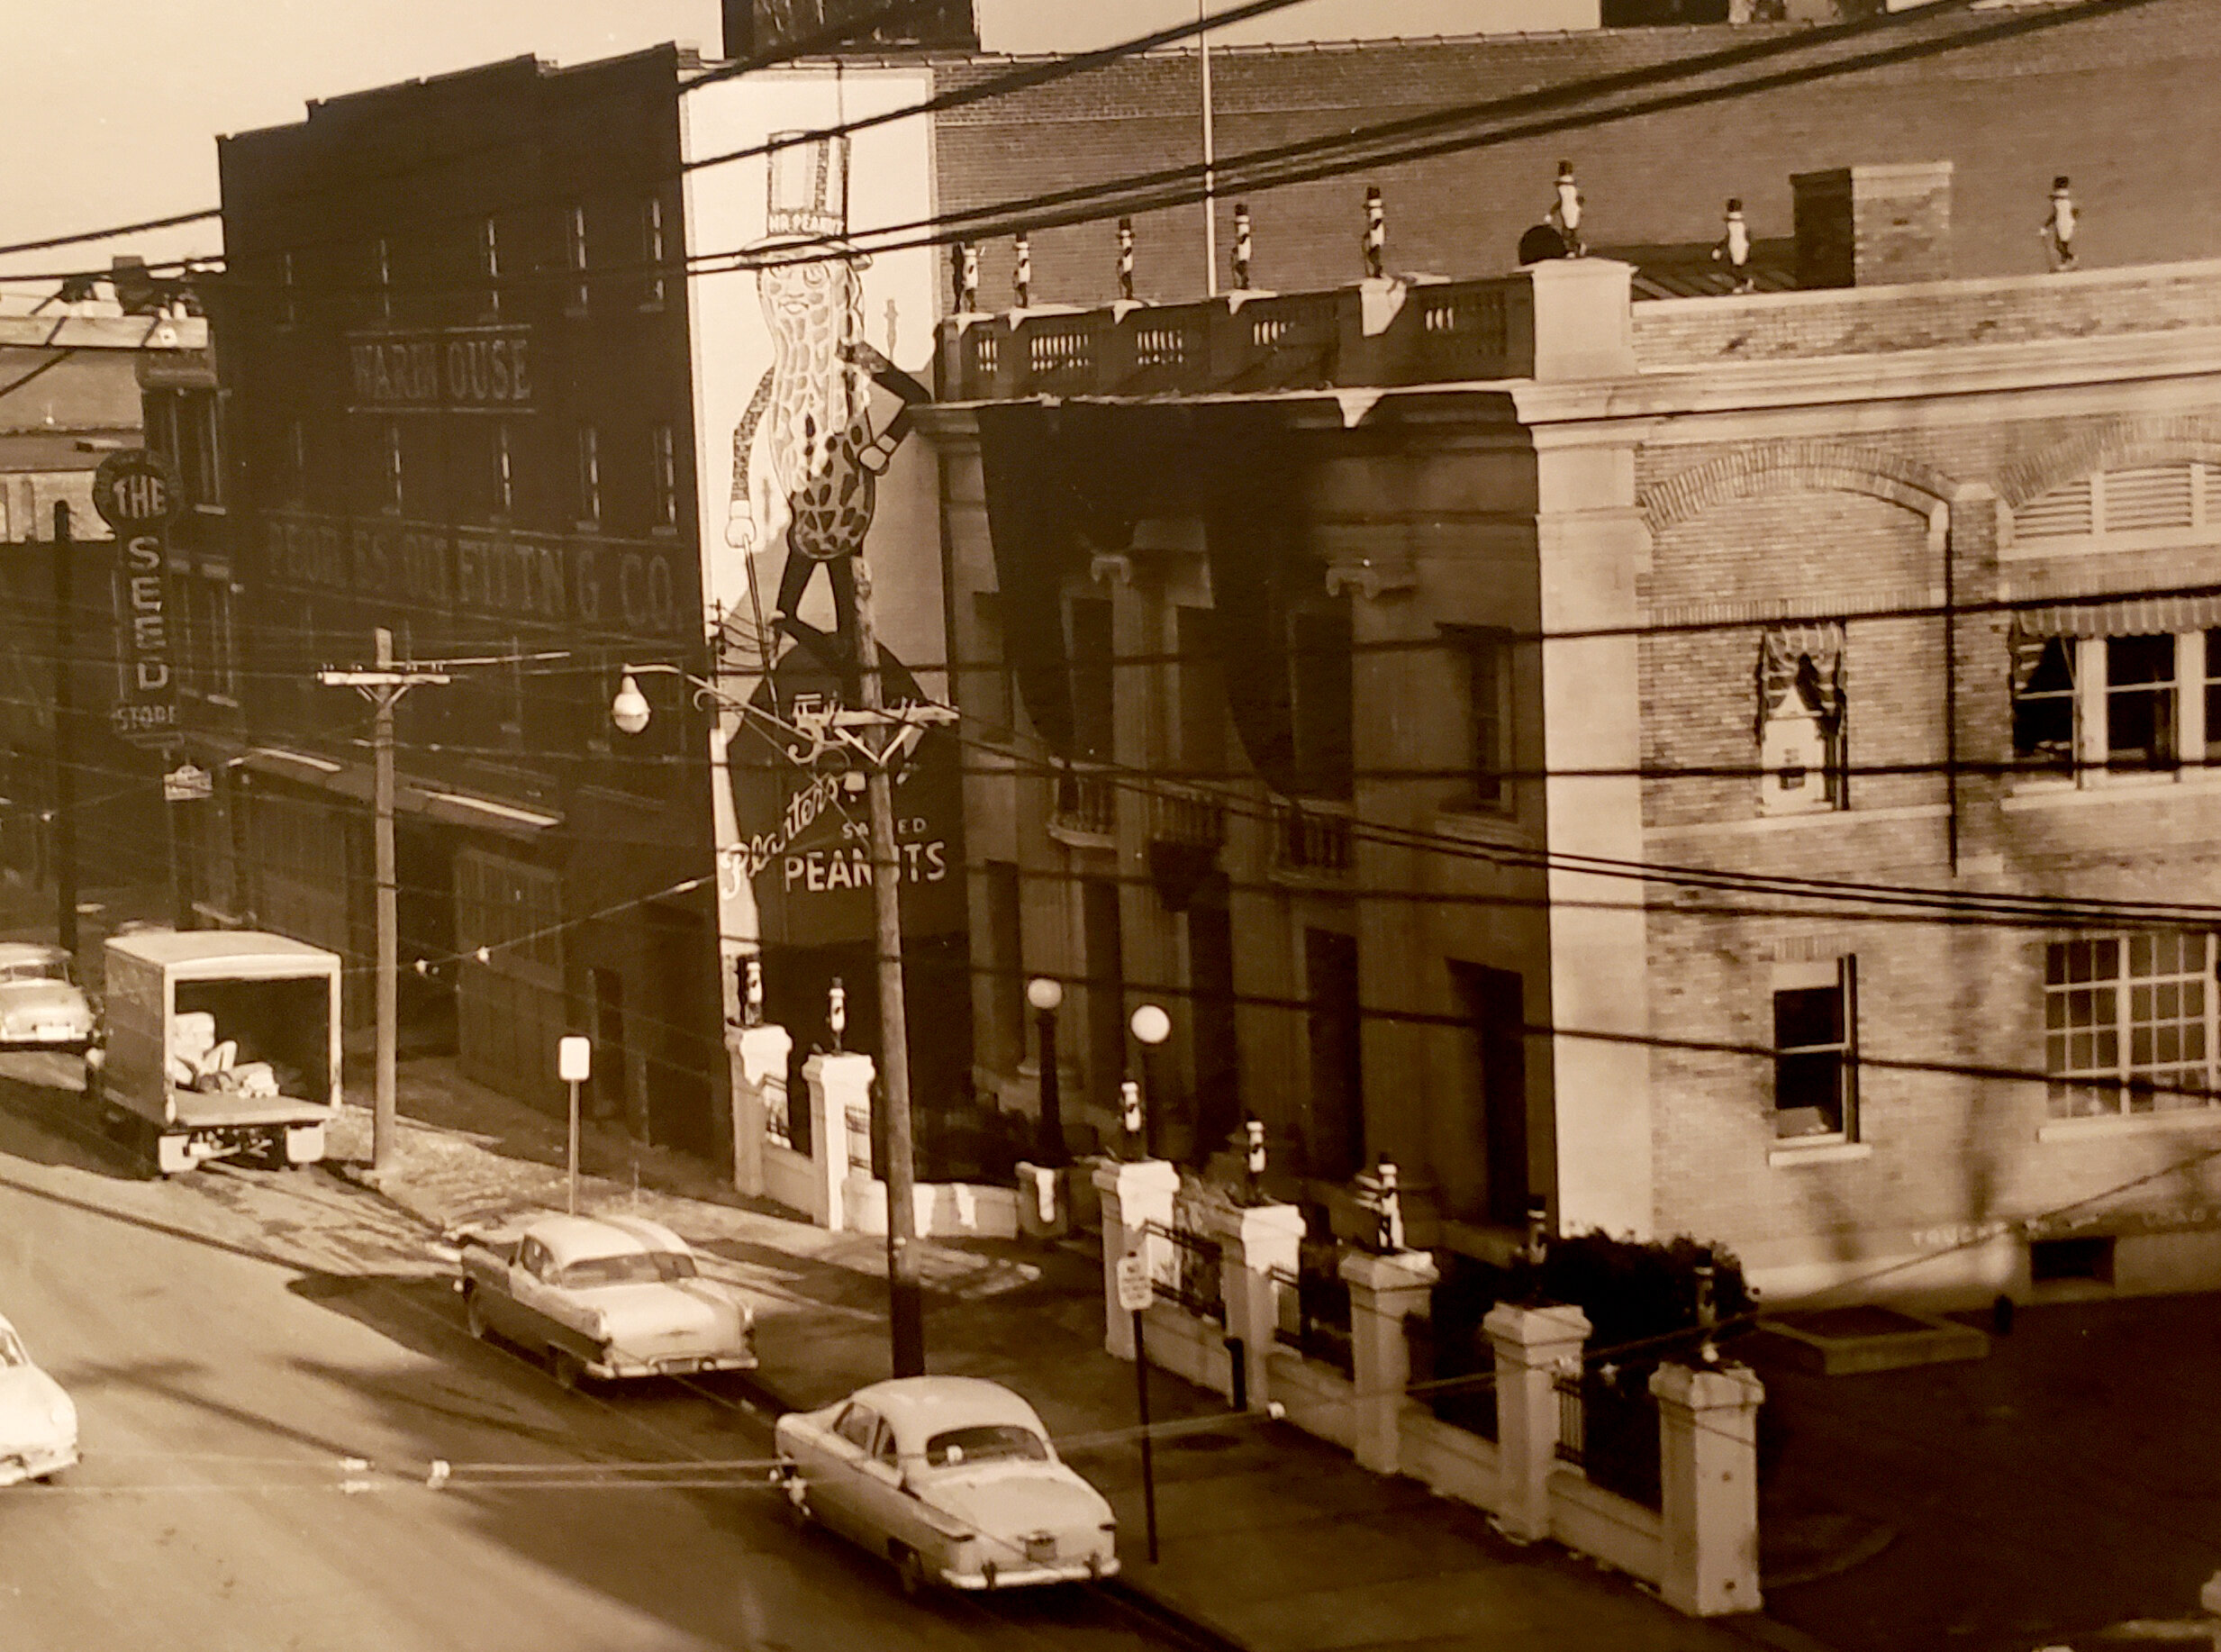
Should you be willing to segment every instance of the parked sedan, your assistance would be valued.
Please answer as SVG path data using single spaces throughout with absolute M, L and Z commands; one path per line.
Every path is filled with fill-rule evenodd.
M 57 1382 L 32 1362 L 14 1328 L 0 1317 L 0 1487 L 32 1479 L 47 1482 L 77 1462 L 77 1419 L 74 1404 Z
M 512 1229 L 462 1235 L 460 1282 L 469 1328 L 476 1337 L 498 1334 L 528 1348 L 544 1350 L 558 1380 L 570 1387 L 585 1375 L 605 1379 L 753 1368 L 753 1312 L 736 1292 L 700 1276 L 693 1252 L 678 1235 L 660 1224 L 635 1218 L 549 1215 Z
M 95 1017 L 86 994 L 76 981 L 71 956 L 59 948 L 35 943 L 0 943 L 0 1049 L 55 1048 L 80 1054 L 91 1045 L 95 1035 Z
M 970 1377 L 921 1376 L 876 1383 L 832 1407 L 780 1417 L 775 1432 L 780 1479 L 796 1510 L 892 1561 L 907 1593 L 930 1584 L 978 1590 L 1103 1578 L 1118 1572 L 1114 1515 L 1103 1495 L 1058 1457 L 1038 1415 L 1021 1397 L 997 1384 Z

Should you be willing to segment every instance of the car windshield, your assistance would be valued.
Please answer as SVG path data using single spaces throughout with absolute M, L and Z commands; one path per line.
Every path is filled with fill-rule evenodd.
M 1033 1430 L 1020 1425 L 998 1424 L 952 1430 L 930 1437 L 924 1454 L 928 1466 L 938 1468 L 1002 1461 L 1048 1461 L 1050 1455 L 1046 1442 Z
M 578 1259 L 562 1268 L 557 1282 L 567 1287 L 584 1288 L 679 1280 L 696 1276 L 697 1270 L 692 1256 L 670 1250 L 621 1254 Z
M 0 1368 L 26 1366 L 30 1363 L 26 1354 L 12 1331 L 5 1327 L 0 1327 Z
M 0 983 L 56 982 L 68 983 L 72 979 L 69 961 L 64 958 L 21 960 L 0 965 Z

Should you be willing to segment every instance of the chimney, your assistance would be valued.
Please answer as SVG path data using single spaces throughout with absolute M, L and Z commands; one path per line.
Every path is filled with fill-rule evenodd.
M 1943 280 L 1951 277 L 1950 225 L 1951 162 L 1856 166 L 1792 176 L 1798 286 L 1807 289 Z
M 811 41 L 802 55 L 815 56 L 924 49 L 976 52 L 980 42 L 974 0 L 934 0 L 903 9 L 898 16 L 887 17 L 889 0 L 722 0 L 724 56 L 729 61 L 773 57 Z M 860 19 L 883 17 L 875 26 L 860 26 Z M 859 25 L 844 34 L 843 24 L 858 20 Z

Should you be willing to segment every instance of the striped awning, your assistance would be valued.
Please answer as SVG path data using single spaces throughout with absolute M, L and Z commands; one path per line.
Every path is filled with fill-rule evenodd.
M 2027 638 L 2097 638 L 2181 633 L 2221 627 L 2221 594 L 2147 597 L 2130 600 L 2100 599 L 2017 610 L 2014 618 L 2014 631 Z

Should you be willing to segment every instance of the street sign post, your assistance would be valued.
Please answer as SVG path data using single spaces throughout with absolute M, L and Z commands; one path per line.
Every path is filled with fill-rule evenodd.
M 174 803 L 210 799 L 213 794 L 213 777 L 209 772 L 188 761 L 164 775 L 164 796 L 166 802 Z
M 1154 1284 L 1146 1257 L 1138 1252 L 1120 1257 L 1116 1264 L 1115 1277 L 1119 1306 L 1132 1316 L 1147 1557 L 1154 1566 L 1158 1557 L 1145 1323 L 1146 1311 L 1154 1300 Z

